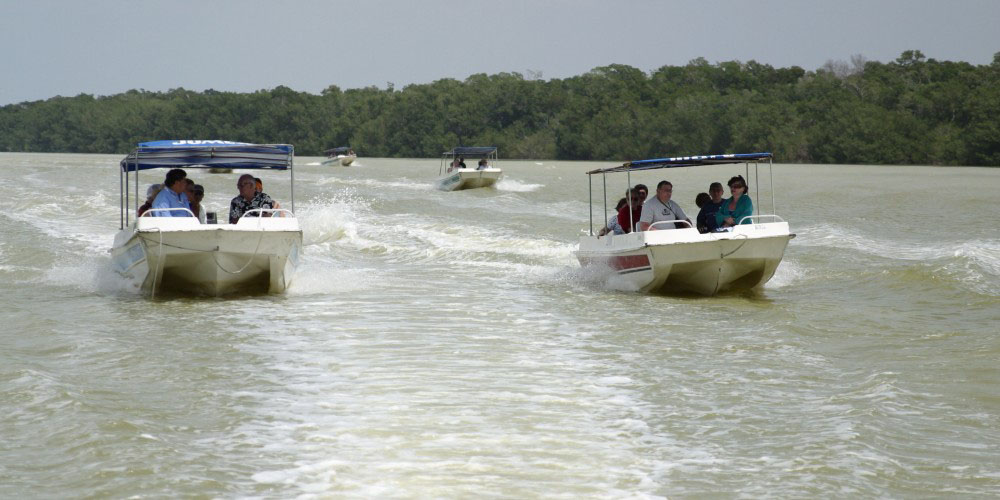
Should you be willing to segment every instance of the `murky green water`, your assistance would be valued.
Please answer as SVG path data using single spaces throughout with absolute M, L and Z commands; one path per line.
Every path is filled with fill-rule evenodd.
M 607 164 L 560 162 L 500 162 L 508 177 L 495 189 L 448 193 L 432 190 L 438 160 L 368 159 L 351 168 L 321 167 L 316 157 L 297 159 L 295 196 L 306 243 L 304 259 L 288 295 L 272 297 L 149 300 L 121 292 L 107 274 L 108 250 L 119 225 L 117 156 L 0 154 L 0 288 L 6 292 L 0 312 L 0 497 L 516 497 L 919 497 L 994 496 L 1000 489 L 1000 226 L 990 206 L 1000 187 L 1000 169 L 775 165 L 776 208 L 797 233 L 775 278 L 759 293 L 706 298 L 647 296 L 610 289 L 581 272 L 571 253 L 588 220 L 587 179 L 581 172 Z M 667 177 L 684 209 L 695 214 L 694 195 L 742 170 L 735 166 L 649 172 L 633 178 L 650 186 Z M 190 172 L 207 190 L 207 205 L 225 214 L 237 176 Z M 286 174 L 266 172 L 265 191 L 288 205 Z

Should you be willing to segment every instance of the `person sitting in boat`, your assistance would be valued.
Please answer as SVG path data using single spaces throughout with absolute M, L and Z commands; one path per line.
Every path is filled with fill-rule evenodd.
M 458 168 L 462 168 L 463 169 L 467 168 L 466 164 L 464 161 L 464 157 L 460 157 L 459 160 L 458 164 Z
M 644 203 L 646 201 L 648 194 L 648 189 L 646 185 L 642 184 L 636 184 L 634 187 L 639 191 L 640 203 Z
M 192 214 L 184 210 L 164 210 L 171 209 L 183 208 L 189 210 L 191 209 L 189 202 L 185 193 L 186 187 L 186 172 L 182 169 L 172 169 L 167 172 L 163 185 L 165 187 L 156 195 L 151 208 L 152 215 L 158 217 L 190 217 Z
M 619 200 L 616 206 L 614 215 L 609 218 L 606 225 L 598 234 L 598 236 L 603 236 L 609 234 L 624 234 L 624 230 L 618 222 L 618 213 L 622 208 L 628 204 L 628 200 L 624 197 Z
M 230 208 L 229 221 L 230 224 L 236 224 L 242 216 L 255 217 L 259 216 L 267 217 L 271 216 L 270 212 L 256 212 L 246 213 L 254 209 L 274 209 L 274 201 L 265 193 L 256 191 L 256 184 L 253 176 L 249 174 L 244 174 L 239 177 L 237 185 L 239 195 L 232 199 Z
M 627 203 L 620 208 L 617 216 L 619 225 L 623 234 L 630 233 L 638 226 L 643 205 L 640 200 L 638 189 L 633 188 L 629 190 L 630 203 Z
M 717 227 L 715 216 L 722 204 L 722 199 L 723 189 L 721 183 L 717 182 L 712 182 L 708 193 L 700 193 L 696 199 L 696 203 L 700 210 L 696 218 L 696 225 L 700 233 L 714 232 Z
M 185 193 L 189 200 L 191 210 L 199 220 L 201 224 L 206 224 L 206 212 L 200 204 L 204 197 L 204 187 L 199 184 L 195 184 L 189 177 L 187 180 L 187 189 Z
M 734 226 L 738 224 L 751 224 L 751 219 L 745 217 L 752 215 L 753 211 L 753 205 L 751 199 L 746 193 L 747 185 L 745 179 L 740 175 L 731 178 L 728 182 L 732 195 L 729 199 L 724 200 L 719 210 L 714 217 L 719 228 L 725 228 Z
M 480 159 L 477 166 L 477 170 L 480 170 L 488 168 L 488 164 L 487 160 L 485 158 L 481 159 Z
M 146 200 L 143 204 L 139 206 L 137 216 L 140 217 L 147 211 L 152 207 L 152 204 L 155 198 L 163 187 L 162 184 L 151 184 L 147 189 L 147 196 Z
M 679 205 L 671 200 L 672 192 L 672 185 L 669 181 L 663 180 L 657 184 L 656 196 L 648 200 L 643 204 L 638 226 L 641 231 L 664 229 L 674 229 L 682 226 L 677 226 L 677 224 L 662 224 L 658 226 L 653 226 L 656 222 L 667 221 L 682 220 L 687 221 L 690 225 L 690 221 Z
M 263 186 L 262 181 L 259 177 L 254 177 L 255 187 L 257 193 L 263 192 Z M 274 209 L 278 209 L 281 208 L 278 202 L 272 198 L 273 206 Z M 278 213 L 274 215 L 280 217 L 282 214 Z

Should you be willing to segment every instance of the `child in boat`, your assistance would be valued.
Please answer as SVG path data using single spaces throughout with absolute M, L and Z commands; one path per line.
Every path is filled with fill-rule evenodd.
M 624 230 L 618 222 L 618 213 L 622 207 L 628 205 L 628 200 L 623 197 L 618 202 L 615 209 L 615 215 L 612 215 L 608 220 L 605 227 L 598 233 L 598 236 L 603 236 L 609 234 L 624 234 Z
M 721 183 L 717 182 L 712 182 L 708 193 L 700 193 L 696 199 L 696 204 L 701 209 L 696 218 L 696 225 L 700 233 L 714 232 L 717 226 L 715 216 L 722 204 L 722 199 L 723 189 Z

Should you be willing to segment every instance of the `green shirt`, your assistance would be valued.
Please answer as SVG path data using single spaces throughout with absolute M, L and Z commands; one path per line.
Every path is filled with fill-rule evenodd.
M 740 224 L 742 219 L 753 214 L 753 204 L 748 195 L 742 195 L 737 202 L 734 210 L 730 210 L 729 208 L 732 197 L 724 200 L 719 210 L 715 215 L 717 225 L 721 227 L 724 221 L 727 217 L 732 217 L 735 224 Z M 748 219 L 742 222 L 744 224 L 749 224 L 752 222 Z

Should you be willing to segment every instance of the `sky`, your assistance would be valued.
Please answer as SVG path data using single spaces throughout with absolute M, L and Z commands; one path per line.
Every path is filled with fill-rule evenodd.
M 0 105 L 79 94 L 110 95 L 133 89 L 164 91 L 174 88 L 246 92 L 283 86 L 317 94 L 332 84 L 344 89 L 393 84 L 396 88 L 448 78 L 462 79 L 477 73 L 517 72 L 531 78 L 567 78 L 608 64 L 626 64 L 648 72 L 666 65 L 679 66 L 701 56 L 711 63 L 736 60 L 815 70 L 828 61 L 848 61 L 855 55 L 888 63 L 913 48 L 934 59 L 990 64 L 1000 48 L 1000 0 L 369 0 L 347 1 L 325 0 L 0 0 Z

